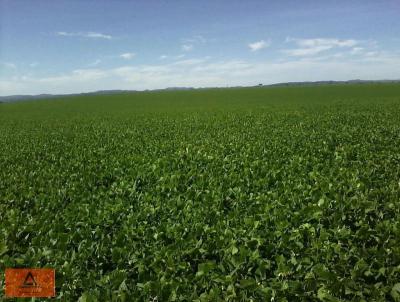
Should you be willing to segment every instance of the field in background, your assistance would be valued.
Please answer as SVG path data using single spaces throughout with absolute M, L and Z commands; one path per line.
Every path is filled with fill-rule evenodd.
M 224 301 L 228 300 L 283 301 L 398 301 L 400 292 L 400 85 L 386 84 L 300 87 L 249 88 L 151 92 L 115 95 L 90 96 L 51 100 L 0 104 L 0 271 L 7 267 L 51 267 L 56 269 L 57 295 L 62 299 L 88 301 L 136 300 L 153 301 Z M 0 287 L 5 285 L 0 277 Z

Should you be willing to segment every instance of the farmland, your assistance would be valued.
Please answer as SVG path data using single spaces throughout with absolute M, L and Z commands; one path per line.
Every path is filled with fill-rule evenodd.
M 265 301 L 400 301 L 400 84 L 365 84 L 305 87 L 241 88 L 127 93 L 118 95 L 86 96 L 27 102 L 0 104 L 0 272 L 7 267 L 50 267 L 56 269 L 56 290 L 58 299 L 70 301 Z M 5 287 L 2 273 L 0 286 Z

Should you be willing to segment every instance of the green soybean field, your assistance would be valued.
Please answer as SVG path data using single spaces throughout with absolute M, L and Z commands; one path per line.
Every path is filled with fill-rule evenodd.
M 338 85 L 202 89 L 182 91 L 155 91 L 100 95 L 87 95 L 0 104 L 0 300 L 4 295 L 4 269 L 9 268 L 54 268 L 56 272 L 56 300 L 71 301 L 400 301 L 400 84 L 348 84 Z

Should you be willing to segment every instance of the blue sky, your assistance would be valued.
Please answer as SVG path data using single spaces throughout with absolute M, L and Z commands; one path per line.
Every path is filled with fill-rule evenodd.
M 368 79 L 400 79 L 400 2 L 396 0 L 368 1 L 306 1 L 237 1 L 233 0 L 207 1 L 178 0 L 174 1 L 72 0 L 0 0 L 0 95 L 51 93 L 71 93 L 107 89 L 151 89 L 178 86 L 208 87 L 265 84 L 290 81 Z

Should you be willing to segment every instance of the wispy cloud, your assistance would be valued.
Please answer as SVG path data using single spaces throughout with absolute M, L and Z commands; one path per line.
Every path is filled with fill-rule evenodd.
M 90 32 L 86 34 L 86 37 L 91 38 L 95 38 L 108 39 L 112 39 L 112 36 L 111 35 L 107 35 L 100 33 L 92 32 Z
M 172 63 L 170 64 L 173 66 L 189 66 L 200 65 L 203 63 L 204 63 L 210 59 L 210 57 L 205 57 L 203 58 L 195 58 L 183 60 L 179 60 Z
M 364 48 L 362 47 L 355 47 L 349 52 L 353 55 L 354 55 L 362 53 L 364 50 Z
M 33 62 L 29 64 L 29 67 L 34 68 L 38 66 L 40 64 L 37 62 Z
M 400 78 L 400 52 L 386 52 L 369 46 L 366 41 L 348 42 L 333 42 L 332 51 L 324 53 L 318 47 L 328 47 L 327 42 L 316 42 L 288 41 L 295 42 L 296 49 L 313 49 L 318 55 L 312 56 L 286 57 L 273 60 L 255 62 L 251 60 L 238 59 L 234 60 L 220 60 L 209 57 L 192 57 L 185 59 L 163 53 L 162 58 L 169 59 L 152 64 L 127 64 L 132 61 L 126 61 L 125 66 L 110 68 L 99 68 L 95 67 L 78 69 L 63 73 L 44 77 L 37 77 L 29 73 L 18 75 L 18 70 L 8 73 L 8 77 L 0 76 L 0 94 L 6 95 L 15 94 L 64 93 L 84 92 L 105 89 L 154 89 L 175 86 L 205 87 L 226 86 L 255 85 L 259 83 L 267 84 L 277 82 L 329 80 L 345 80 L 358 78 L 365 79 Z M 351 55 L 351 51 L 360 52 L 360 55 Z
M 60 36 L 77 36 L 80 34 L 76 33 L 71 33 L 60 31 L 55 33 L 57 34 L 55 35 Z
M 166 55 L 164 54 L 159 56 L 159 60 L 167 60 L 165 59 L 178 60 L 184 58 L 186 55 L 187 54 L 171 55 Z
M 82 83 L 90 81 L 96 81 L 107 76 L 107 74 L 105 71 L 98 69 L 77 69 L 72 71 L 72 72 L 68 74 L 48 77 L 38 79 L 34 80 L 39 83 L 52 84 L 65 84 Z
M 285 53 L 291 56 L 308 56 L 317 54 L 323 51 L 328 50 L 332 48 L 331 46 L 325 46 L 321 45 L 321 46 L 310 47 L 306 48 L 302 48 L 290 49 L 284 50 Z
M 187 52 L 193 50 L 194 48 L 193 44 L 183 44 L 181 47 L 182 50 Z
M 182 60 L 165 64 L 141 65 L 128 65 L 116 68 L 102 69 L 91 68 L 74 70 L 64 74 L 40 78 L 27 76 L 0 78 L 0 88 L 1 94 L 67 93 L 92 91 L 106 88 L 111 89 L 152 89 L 176 86 L 207 87 L 246 85 L 254 85 L 260 82 L 266 84 L 276 82 L 299 81 L 334 80 L 345 80 L 357 78 L 367 79 L 400 78 L 400 56 L 396 54 L 379 54 L 375 57 L 361 57 L 349 56 L 344 58 L 340 56 L 332 56 L 325 60 L 321 60 L 316 57 L 305 57 L 283 61 L 259 62 L 253 62 L 245 60 L 228 60 L 218 61 L 206 58 L 193 58 L 189 60 Z
M 376 51 L 368 51 L 370 52 L 366 52 L 365 55 L 365 56 L 370 57 L 376 57 L 379 53 Z
M 16 69 L 17 68 L 15 64 L 10 62 L 0 62 L 0 66 L 2 66 L 6 68 L 12 69 Z
M 328 38 L 303 39 L 299 39 L 287 38 L 286 41 L 288 42 L 293 41 L 297 44 L 302 47 L 315 47 L 323 45 L 327 45 L 332 47 L 336 46 L 341 47 L 350 47 L 354 46 L 358 44 L 358 41 L 351 39 L 343 40 Z
M 296 44 L 297 48 L 283 50 L 283 52 L 290 56 L 308 56 L 315 55 L 328 50 L 335 48 L 347 48 L 354 47 L 359 44 L 359 41 L 351 39 L 344 40 L 328 38 L 305 39 L 301 39 L 287 38 L 285 42 L 293 42 Z
M 68 32 L 60 31 L 56 33 L 57 36 L 72 37 L 80 37 L 96 39 L 105 39 L 109 40 L 112 39 L 112 36 L 101 33 L 95 32 Z
M 265 48 L 269 47 L 271 43 L 268 41 L 261 40 L 256 42 L 248 44 L 248 46 L 250 49 L 250 50 L 254 52 L 262 49 Z
M 136 54 L 134 53 L 124 53 L 120 55 L 120 59 L 121 58 L 128 60 L 129 60 L 136 56 Z
M 205 38 L 201 35 L 196 35 L 190 38 L 188 38 L 182 39 L 183 44 L 184 43 L 191 44 L 196 44 L 205 43 L 207 42 L 206 38 Z
M 196 47 L 202 44 L 203 44 L 207 43 L 207 39 L 204 36 L 200 35 L 195 35 L 189 38 L 182 38 L 181 41 L 181 50 L 185 52 L 187 52 L 191 51 Z
M 97 59 L 96 60 L 88 65 L 89 66 L 95 66 L 99 65 L 102 61 L 103 60 Z

